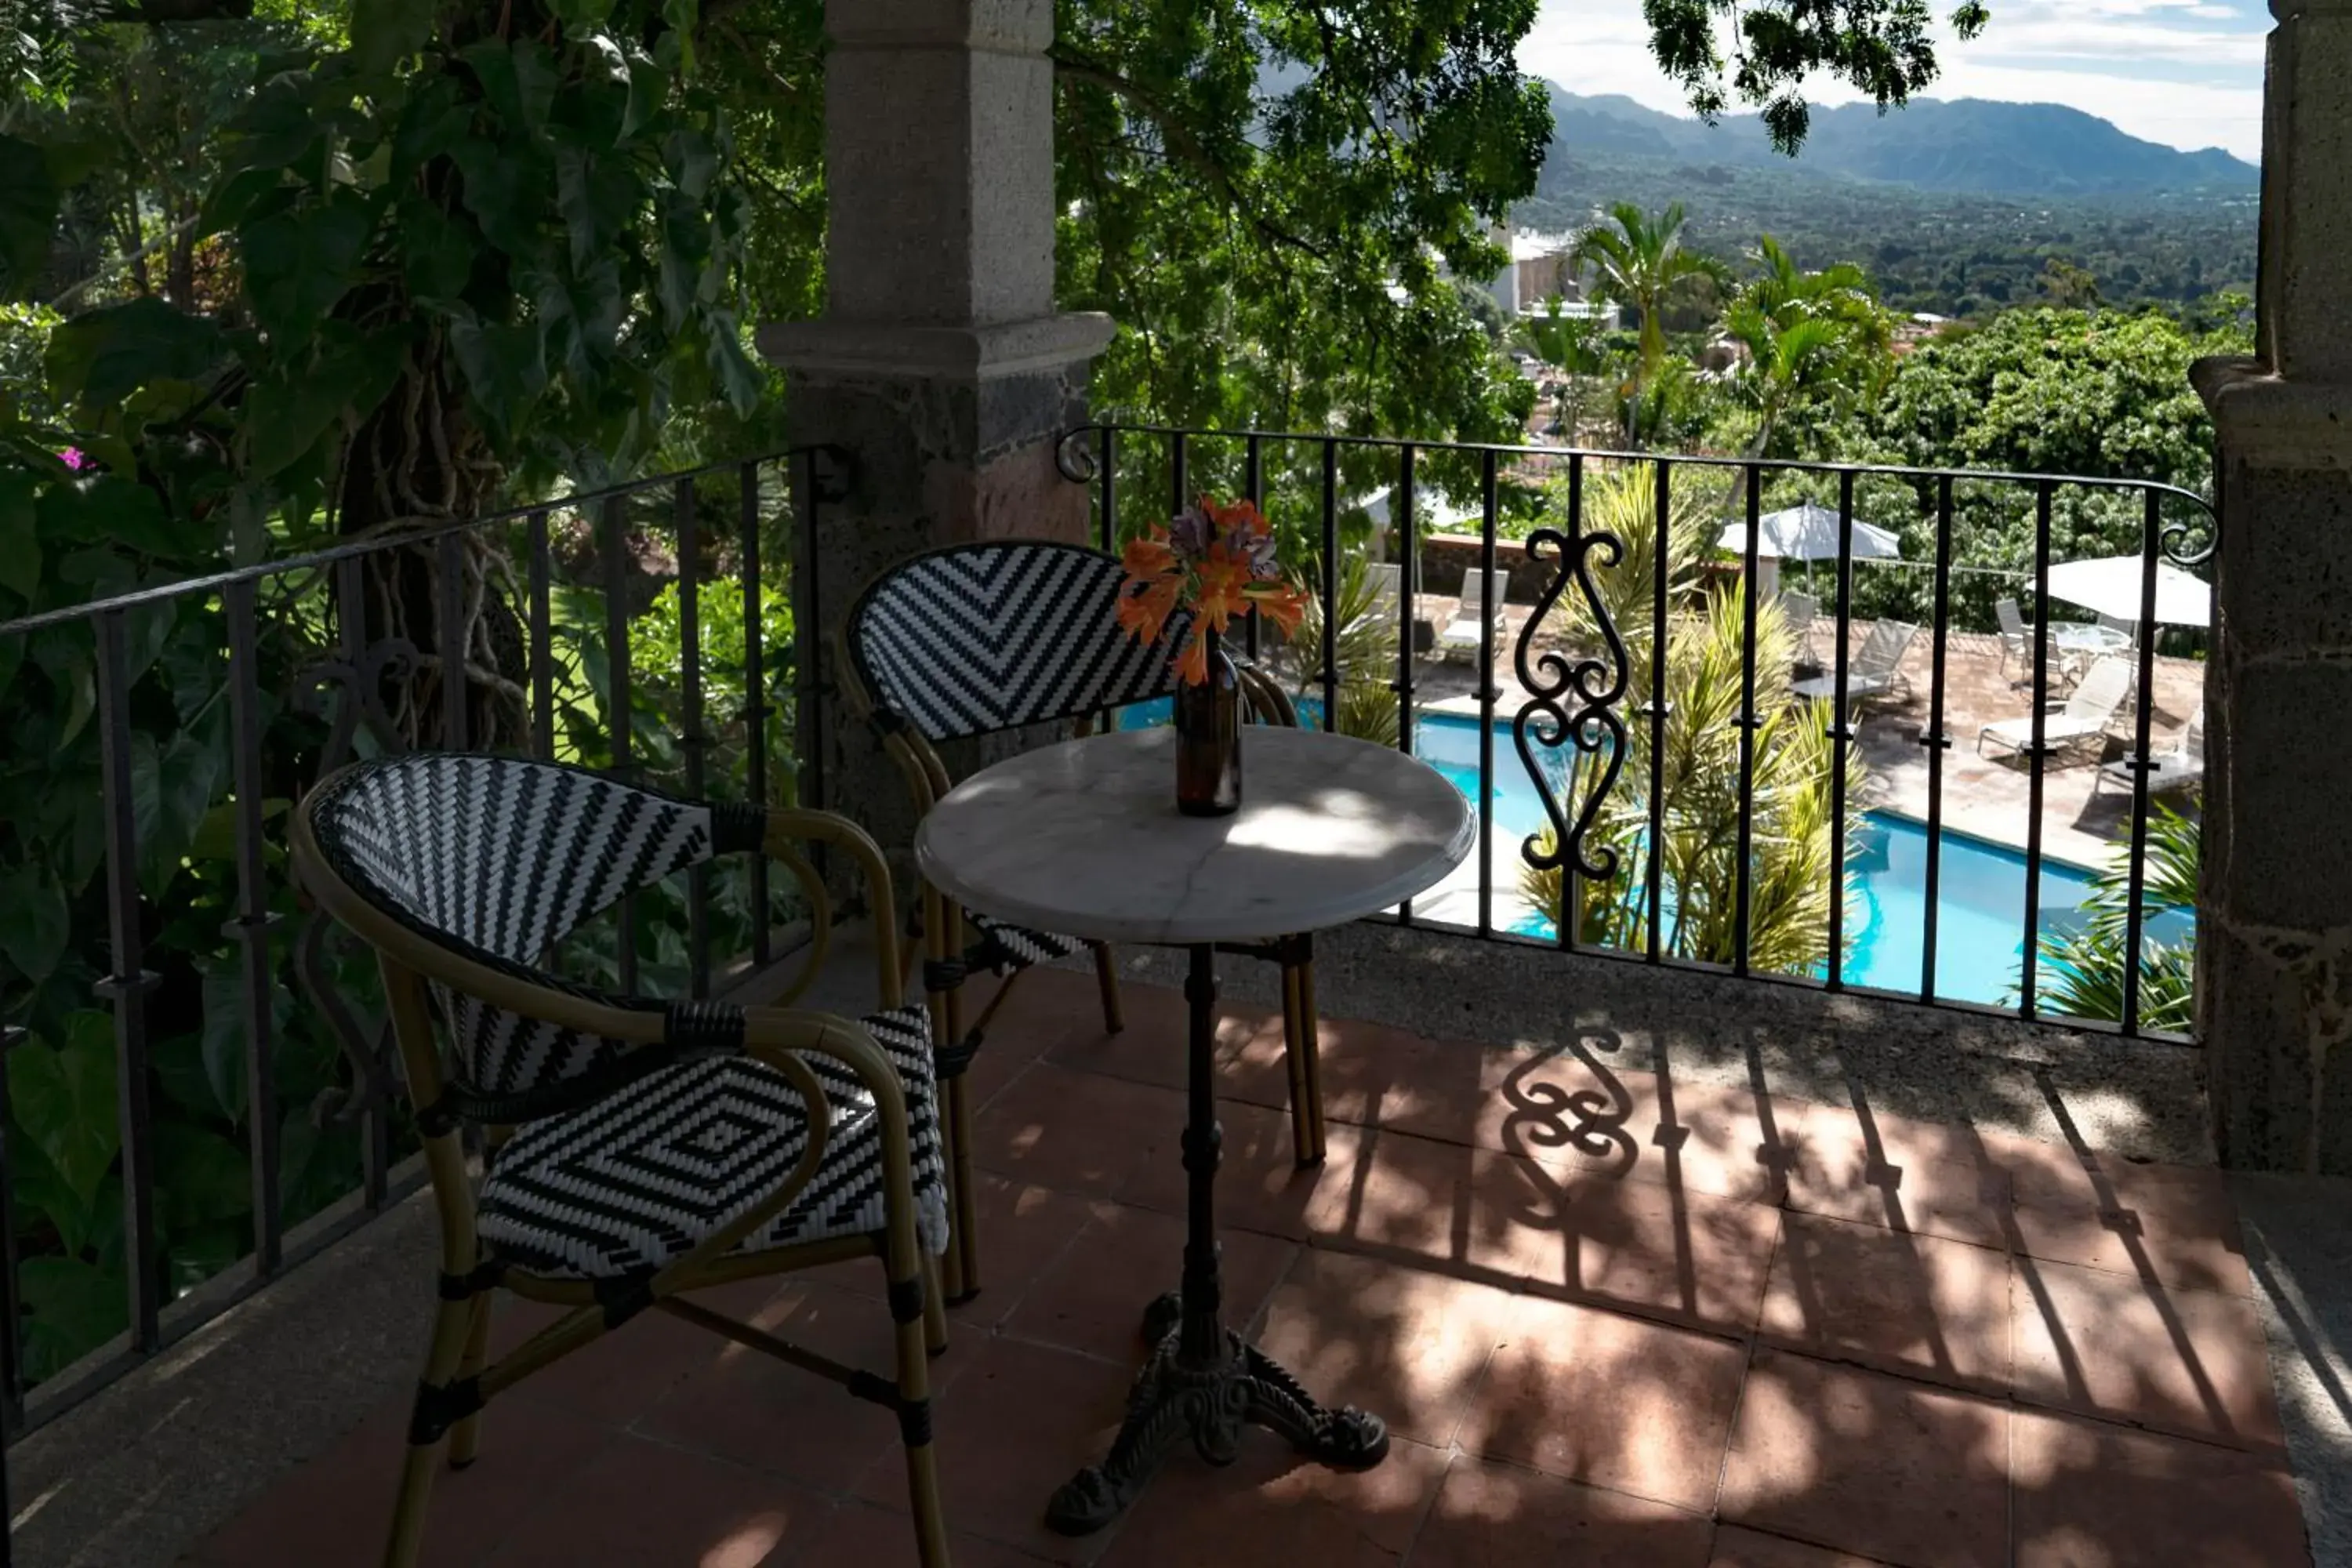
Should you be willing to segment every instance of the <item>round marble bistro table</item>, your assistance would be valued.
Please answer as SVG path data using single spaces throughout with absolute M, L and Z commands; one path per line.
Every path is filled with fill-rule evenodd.
M 961 904 L 998 918 L 1088 939 L 1188 947 L 1188 1123 L 1181 1143 L 1189 1180 L 1188 1231 L 1180 1290 L 1153 1301 L 1144 1318 L 1154 1342 L 1108 1456 L 1055 1491 L 1046 1522 L 1067 1534 L 1087 1534 L 1118 1517 L 1170 1448 L 1187 1435 L 1206 1461 L 1230 1462 L 1245 1423 L 1267 1426 L 1313 1459 L 1336 1468 L 1370 1468 L 1386 1455 L 1389 1436 L 1377 1415 L 1321 1407 L 1286 1371 L 1223 1324 L 1213 1197 L 1222 1140 L 1214 1108 L 1215 944 L 1330 928 L 1395 905 L 1433 886 L 1466 857 L 1475 842 L 1475 819 L 1460 792 L 1428 764 L 1376 744 L 1315 731 L 1250 726 L 1243 735 L 1243 806 L 1226 818 L 1184 817 L 1175 808 L 1174 733 L 1167 728 L 1110 733 L 1042 748 L 981 771 L 927 813 L 915 847 L 921 873 Z

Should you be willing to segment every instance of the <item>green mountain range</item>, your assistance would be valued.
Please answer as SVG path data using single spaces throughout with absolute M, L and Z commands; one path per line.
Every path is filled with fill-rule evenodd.
M 2105 304 L 2187 309 L 2223 290 L 2252 290 L 2259 171 L 2219 150 L 2187 153 L 2135 139 L 2098 118 L 2056 105 L 1920 100 L 1882 117 L 1867 104 L 1816 110 L 1805 146 L 1794 160 L 1774 151 L 1755 116 L 1726 117 L 1716 126 L 1644 108 L 1627 98 L 1573 95 L 1553 86 L 1554 138 L 1535 194 L 1512 213 L 1522 230 L 1579 230 L 1618 201 L 1655 211 L 1678 202 L 1687 210 L 1689 242 L 1737 264 L 1769 232 L 1809 268 L 1852 260 L 1874 277 L 1888 305 L 1960 317 L 2051 300 L 2080 304 L 2079 279 L 2052 262 L 2087 272 Z
M 1776 168 L 1795 178 L 1863 180 L 1897 184 L 1922 190 L 2023 198 L 2159 195 L 2252 195 L 2259 170 L 2217 148 L 2186 152 L 2129 136 L 2106 121 L 2061 105 L 1923 99 L 1883 114 L 1865 103 L 1815 109 L 1803 149 L 1793 160 L 1775 151 L 1757 116 L 1726 116 L 1716 126 L 1649 109 L 1622 96 L 1579 96 L 1552 86 L 1555 129 L 1545 184 L 1573 182 L 1580 169 L 1632 158 L 1731 168 Z

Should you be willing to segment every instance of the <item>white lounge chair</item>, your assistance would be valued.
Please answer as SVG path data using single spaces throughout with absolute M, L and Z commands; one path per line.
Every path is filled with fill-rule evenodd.
M 1874 623 L 1862 647 L 1848 668 L 1845 695 L 1850 701 L 1859 701 L 1885 693 L 1901 682 L 1900 661 L 1918 628 L 1911 624 L 1882 619 Z M 1837 677 L 1832 673 L 1792 683 L 1791 691 L 1800 698 L 1834 700 L 1837 695 Z
M 1783 623 L 1791 643 L 1793 651 L 1792 665 L 1800 668 L 1819 668 L 1819 662 L 1812 653 L 1811 630 L 1819 611 L 1819 601 L 1810 595 L 1784 592 L 1779 597 Z
M 2147 772 L 2147 786 L 2151 795 L 2201 784 L 2204 776 L 2204 710 L 2201 703 L 2168 750 L 2151 757 Z M 2127 792 L 2134 788 L 2134 774 L 2129 758 L 2104 763 L 2094 782 L 2094 795 L 2111 782 Z
M 1996 601 L 1995 607 L 2000 627 L 2002 668 L 2005 671 L 2012 659 L 2030 666 L 2032 656 L 2031 636 L 2023 621 L 2019 605 L 2013 599 L 2000 598 Z
M 2077 741 L 2102 739 L 2115 714 L 2132 689 L 2132 666 L 2125 658 L 2109 657 L 2095 661 L 2059 712 L 2042 718 L 2042 742 L 2049 750 Z M 2032 745 L 2035 719 L 2031 714 L 1986 725 L 1980 730 L 1977 749 L 1981 754 L 1988 737 L 2021 752 Z
M 1373 612 L 1385 621 L 1394 621 L 1402 612 L 1403 571 L 1402 564 L 1394 563 L 1370 563 L 1366 567 L 1368 582 L 1372 591 Z
M 1458 607 L 1450 622 L 1438 633 L 1437 651 L 1445 657 L 1460 651 L 1475 659 L 1480 651 L 1484 625 L 1483 606 L 1490 601 L 1494 607 L 1494 635 L 1498 646 L 1507 631 L 1502 609 L 1507 599 L 1508 574 L 1499 567 L 1485 574 L 1474 568 L 1465 572 Z

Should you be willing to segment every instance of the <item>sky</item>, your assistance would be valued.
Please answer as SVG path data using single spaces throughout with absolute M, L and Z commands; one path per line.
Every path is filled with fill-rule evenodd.
M 1946 32 L 1938 50 L 1943 73 L 1926 96 L 2062 103 L 2108 119 L 2134 136 L 2185 149 L 2219 146 L 2252 163 L 2259 159 L 2264 38 L 2272 21 L 2263 0 L 1988 0 L 1993 20 L 1974 44 L 1958 44 Z M 1539 19 L 1518 50 L 1520 68 L 1580 93 L 1622 93 L 1657 109 L 1687 112 L 1683 97 L 1652 59 L 1639 0 L 1543 0 Z M 1807 95 L 1820 103 L 1851 100 L 1857 94 L 1823 82 Z M 1932 0 L 1946 14 L 1951 0 Z

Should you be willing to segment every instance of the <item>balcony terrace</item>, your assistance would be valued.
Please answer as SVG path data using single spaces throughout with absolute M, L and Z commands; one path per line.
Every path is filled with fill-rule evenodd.
M 1244 997 L 1221 1028 L 1225 1257 L 1232 1314 L 1328 1395 L 1386 1413 L 1398 1438 L 1388 1463 L 1359 1478 L 1301 1466 L 1263 1434 L 1226 1472 L 1180 1451 L 1113 1531 L 1072 1542 L 1039 1526 L 1042 1500 L 1115 1425 L 1135 1358 L 1141 1284 L 1169 1276 L 1181 1243 L 1181 1001 L 1136 956 L 1125 1032 L 1103 1035 L 1089 975 L 1041 969 L 1024 977 L 974 1070 L 987 1272 L 935 1369 L 941 1467 L 959 1563 L 1583 1562 L 1632 1564 L 2285 1563 L 2305 1561 L 2304 1500 L 2326 1560 L 2351 1434 L 2333 1353 L 2352 1255 L 2336 1185 L 2222 1174 L 2209 1164 L 2189 1053 L 1900 1006 L 1363 926 L 1322 951 L 1329 1159 L 1318 1171 L 1291 1164 L 1277 1016 Z M 224 1567 L 373 1563 L 391 1497 L 432 1241 L 421 1199 L 409 1202 L 15 1449 L 19 1563 Z M 482 1460 L 438 1484 L 426 1563 L 741 1565 L 912 1561 L 890 1421 L 817 1383 L 677 1322 L 646 1321 L 525 1384 L 489 1413 Z M 826 1352 L 887 1364 L 877 1269 L 852 1263 L 714 1302 Z M 509 1308 L 499 1338 L 520 1339 L 534 1310 Z

